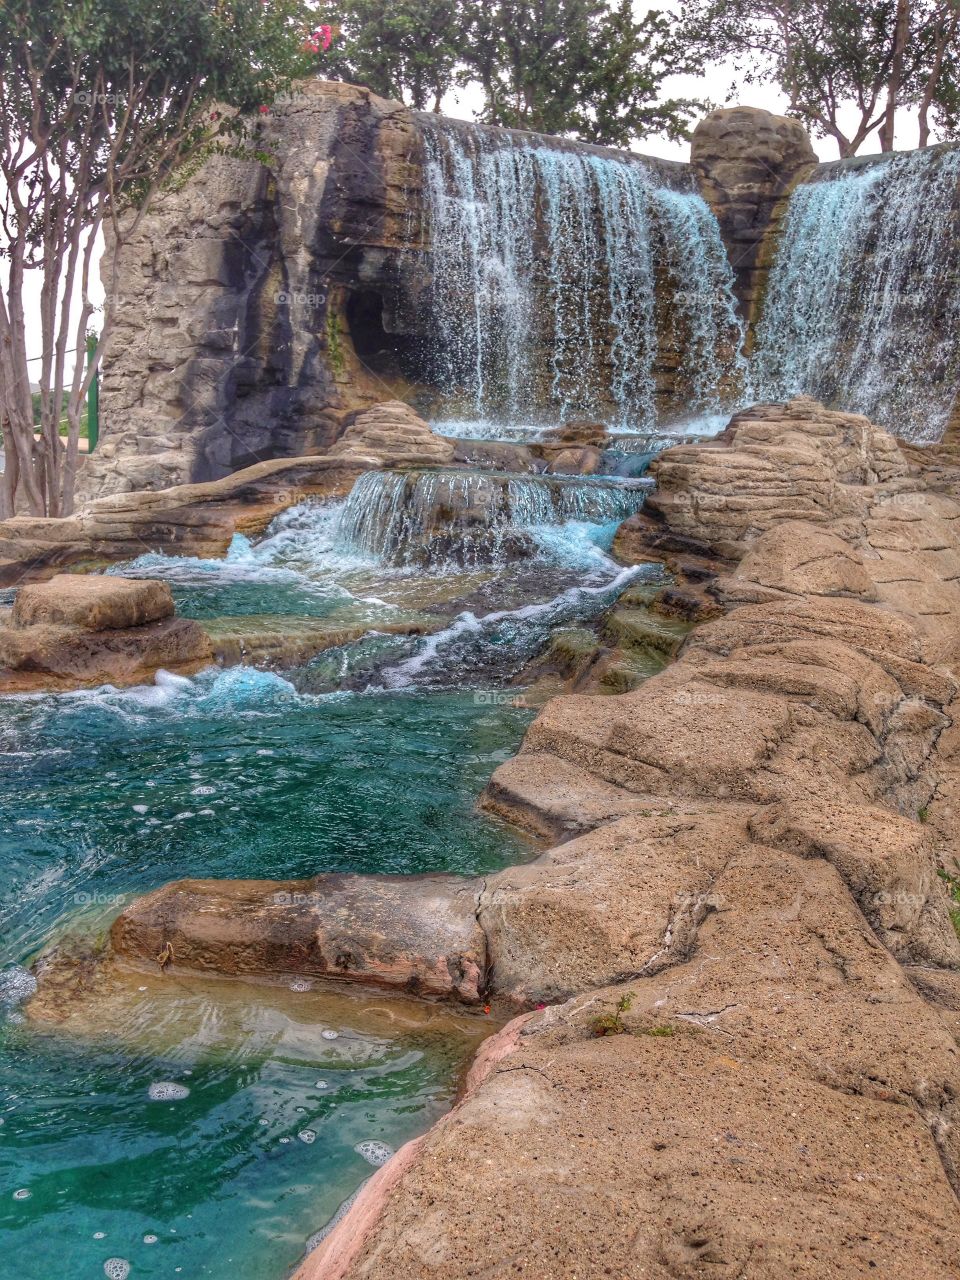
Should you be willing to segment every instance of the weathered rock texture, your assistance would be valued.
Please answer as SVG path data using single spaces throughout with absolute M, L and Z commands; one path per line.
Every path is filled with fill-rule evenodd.
M 377 466 L 442 465 L 452 463 L 455 451 L 453 444 L 433 432 L 429 425 L 412 409 L 402 401 L 388 401 L 360 414 L 328 452 L 330 457 L 368 459 Z
M 478 1272 L 635 1277 L 946 1276 L 960 1269 L 957 1103 L 960 1065 L 954 1027 L 960 951 L 937 863 L 960 850 L 937 814 L 952 793 L 956 626 L 960 613 L 960 503 L 925 493 L 889 438 L 863 421 L 806 403 L 744 415 L 716 447 L 675 449 L 660 462 L 659 536 L 674 536 L 706 562 L 718 547 L 735 567 L 712 585 L 730 612 L 694 631 L 676 663 L 636 692 L 612 699 L 563 697 L 550 702 L 530 730 L 520 756 L 498 769 L 488 794 L 490 806 L 537 831 L 566 829 L 575 838 L 489 881 L 479 903 L 494 992 L 522 1003 L 558 1002 L 514 1028 L 504 1054 L 458 1108 L 402 1158 L 375 1199 L 302 1268 L 301 1280 L 387 1276 L 458 1277 Z M 475 1195 L 495 1168 L 496 1194 Z
M 696 126 L 691 143 L 691 162 L 698 175 L 703 194 L 716 213 L 736 281 L 735 289 L 745 320 L 752 321 L 756 302 L 761 295 L 769 267 L 769 254 L 764 252 L 764 243 L 775 230 L 784 197 L 796 182 L 809 175 L 819 163 L 808 136 L 799 121 L 755 108 L 737 107 L 715 110 Z
M 350 411 L 389 397 L 393 368 L 378 369 L 377 352 L 387 344 L 385 328 L 410 329 L 399 317 L 399 258 L 415 233 L 421 167 L 413 162 L 418 142 L 410 112 L 356 87 L 315 81 L 304 83 L 262 119 L 258 148 L 272 157 L 269 167 L 254 159 L 214 157 L 179 190 L 165 192 L 122 249 L 119 297 L 107 298 L 118 323 L 102 386 L 103 430 L 101 445 L 83 467 L 83 497 L 209 480 L 266 459 L 311 453 L 335 441 Z
M 449 876 L 396 877 L 329 874 L 302 881 L 180 881 L 139 899 L 117 919 L 110 934 L 113 951 L 118 957 L 153 963 L 170 948 L 163 968 L 170 973 L 211 971 L 230 976 L 330 978 L 402 990 L 427 997 L 450 997 L 476 1003 L 485 968 L 485 941 L 475 915 L 482 881 L 461 881 Z
M 99 685 L 104 683 L 133 684 L 151 678 L 159 668 L 191 673 L 211 661 L 211 640 L 196 621 L 176 617 L 169 585 L 159 581 L 96 576 L 57 575 L 48 582 L 21 587 L 11 610 L 4 610 L 0 619 L 0 693 Z
M 52 519 L 21 516 L 0 522 L 0 586 L 11 586 L 49 577 L 63 567 L 90 567 L 126 560 L 154 550 L 187 555 L 224 555 L 235 532 L 261 533 L 277 513 L 309 497 L 344 497 L 360 474 L 374 465 L 369 459 L 308 457 L 269 460 L 213 482 L 116 495 L 90 502 L 71 517 Z

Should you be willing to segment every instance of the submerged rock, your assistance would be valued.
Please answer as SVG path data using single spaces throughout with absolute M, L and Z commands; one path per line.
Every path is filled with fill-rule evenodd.
M 401 990 L 428 997 L 449 997 L 469 1003 L 478 1002 L 486 964 L 484 935 L 475 918 L 481 883 L 452 876 L 369 876 L 329 874 L 305 882 L 180 880 L 136 900 L 115 921 L 109 937 L 113 953 L 124 960 L 154 965 L 165 955 L 164 971 L 171 974 L 210 973 L 238 976 L 325 978 Z

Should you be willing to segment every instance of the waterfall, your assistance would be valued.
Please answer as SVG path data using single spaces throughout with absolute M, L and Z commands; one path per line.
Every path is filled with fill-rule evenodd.
M 433 564 L 482 565 L 533 554 L 535 549 L 528 532 L 536 527 L 578 521 L 599 524 L 623 520 L 641 508 L 647 486 L 605 477 L 520 476 L 462 471 L 369 472 L 358 479 L 341 513 L 336 541 L 340 547 L 400 564 Z
M 732 289 L 733 277 L 713 214 L 698 193 L 667 188 L 655 168 L 638 158 L 547 145 L 536 137 L 420 117 L 425 153 L 425 235 L 432 257 L 429 377 L 465 414 L 510 425 L 588 415 L 620 428 L 650 428 L 667 404 L 658 388 L 678 368 L 678 407 L 684 411 L 717 410 L 742 379 L 741 330 Z
M 757 398 L 780 399 L 803 392 L 844 409 L 862 412 L 908 441 L 931 442 L 940 439 L 951 416 L 960 380 L 960 274 L 955 247 L 960 239 L 960 151 L 931 148 L 851 171 L 842 170 L 797 188 L 790 198 L 757 332 L 752 372 Z

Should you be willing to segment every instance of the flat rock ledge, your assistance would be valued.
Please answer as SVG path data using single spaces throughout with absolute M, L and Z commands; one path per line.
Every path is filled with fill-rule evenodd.
M 927 491 L 921 467 L 868 421 L 803 400 L 741 413 L 715 444 L 672 449 L 656 462 L 659 487 L 646 523 L 629 534 L 650 558 L 689 556 L 719 615 L 691 632 L 674 663 L 634 692 L 607 698 L 566 695 L 546 704 L 516 757 L 495 772 L 484 804 L 555 845 L 532 861 L 477 882 L 430 876 L 430 920 L 396 883 L 351 877 L 344 935 L 329 904 L 264 916 L 265 885 L 215 939 L 202 916 L 247 886 L 171 886 L 129 907 L 114 925 L 112 943 L 124 961 L 231 971 L 254 920 L 253 956 L 271 938 L 273 964 L 287 973 L 322 952 L 357 931 L 368 958 L 390 937 L 403 940 L 404 961 L 384 961 L 393 983 L 402 969 L 441 976 L 442 994 L 528 1010 L 485 1046 L 458 1107 L 386 1165 L 298 1274 L 298 1280 L 505 1275 L 600 1277 L 905 1277 L 934 1280 L 960 1273 L 960 1049 L 960 948 L 943 871 L 959 866 L 956 830 L 960 504 L 948 493 Z M 465 985 L 452 977 L 468 952 L 479 970 Z
M 193 673 L 212 661 L 211 638 L 196 621 L 177 617 L 169 584 L 157 580 L 67 574 L 54 576 L 49 581 L 21 586 L 11 609 L 0 611 L 0 693 L 64 690 L 103 684 L 128 685 L 148 680 L 161 668 L 183 674 Z
M 166 489 L 120 493 L 90 501 L 72 516 L 57 519 L 17 516 L 0 522 L 0 588 L 46 579 L 67 567 L 100 567 L 155 551 L 194 556 L 223 556 L 235 533 L 260 534 L 278 513 L 310 497 L 331 498 L 346 497 L 358 476 L 377 464 L 371 459 L 358 457 L 332 458 L 325 455 L 265 460 L 217 481 L 180 485 Z

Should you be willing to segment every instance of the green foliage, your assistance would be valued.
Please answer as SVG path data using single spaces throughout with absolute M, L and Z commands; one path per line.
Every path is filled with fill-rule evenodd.
M 59 433 L 62 437 L 67 435 L 67 425 L 66 416 L 69 397 L 69 392 L 64 392 L 62 399 L 61 418 Z M 41 399 L 39 391 L 32 394 L 33 412 L 33 421 L 35 426 L 39 427 L 41 423 Z M 89 433 L 88 412 L 88 405 L 85 404 L 80 425 L 80 434 L 81 438 L 87 438 Z
M 666 75 L 692 69 L 667 17 L 654 10 L 638 21 L 628 0 L 483 0 L 396 0 L 387 7 L 378 0 L 346 0 L 321 10 L 325 22 L 339 25 L 339 35 L 321 63 L 323 74 L 365 84 L 379 94 L 400 99 L 417 108 L 439 110 L 441 99 L 456 87 L 480 86 L 484 96 L 483 119 L 490 124 L 559 134 L 608 145 L 624 145 L 657 131 L 685 137 L 688 122 L 701 105 L 684 99 L 659 100 Z
M 484 119 L 493 124 L 574 136 L 588 142 L 625 146 L 635 139 L 663 131 L 675 137 L 686 135 L 686 126 L 700 104 L 678 99 L 659 101 L 663 79 L 668 75 L 692 69 L 674 36 L 670 20 L 654 9 L 637 21 L 630 0 L 619 0 L 613 5 L 597 0 L 545 0 L 533 6 L 526 0 L 489 0 L 472 6 L 471 48 L 466 61 L 483 86 L 486 98 Z
M 305 74 L 315 61 L 302 45 L 311 15 L 302 0 L 73 0 L 52 0 L 40 6 L 32 0 L 8 0 L 0 9 L 0 110 L 5 127 L 27 144 L 64 145 L 79 177 L 77 197 L 83 200 L 84 190 L 112 187 L 115 200 L 137 203 L 155 178 L 171 170 L 220 130 L 240 128 L 236 116 L 223 117 L 216 103 L 249 113 L 284 90 L 293 75 Z M 39 236 L 44 218 L 41 213 L 35 230 Z
M 326 76 L 364 84 L 380 95 L 403 101 L 417 109 L 438 108 L 441 99 L 456 83 L 457 70 L 465 53 L 465 10 L 470 7 L 461 0 L 393 0 L 386 4 L 381 0 L 347 0 L 342 4 L 325 4 L 320 6 L 320 22 L 333 26 L 336 36 L 330 49 L 321 55 L 321 73 Z
M 618 1001 L 614 1013 L 596 1016 L 591 1022 L 590 1026 L 594 1035 L 598 1036 L 617 1035 L 626 1033 L 627 1029 L 621 1016 L 631 1008 L 634 998 L 631 993 L 625 993 Z
M 329 362 L 335 373 L 341 374 L 345 367 L 345 359 L 342 338 L 340 316 L 333 308 L 328 305 L 326 317 L 327 351 Z
M 960 37 L 960 0 L 916 0 L 905 7 L 904 0 L 683 0 L 679 36 L 691 55 L 706 61 L 727 60 L 736 68 L 741 85 L 776 83 L 789 99 L 789 113 L 801 119 L 815 134 L 836 139 L 841 155 L 854 155 L 872 131 L 882 127 L 887 110 L 918 109 L 921 145 L 926 142 L 927 118 L 931 109 L 944 129 L 956 128 L 959 102 L 957 87 L 957 42 Z

